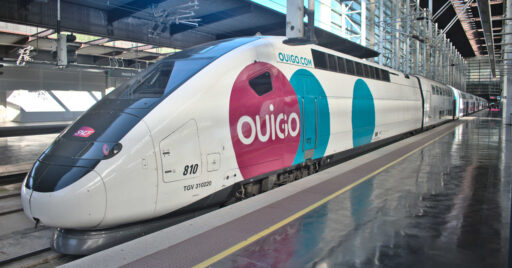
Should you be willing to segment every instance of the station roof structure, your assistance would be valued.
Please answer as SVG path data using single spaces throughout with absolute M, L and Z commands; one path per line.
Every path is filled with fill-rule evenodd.
M 485 32 L 492 29 L 493 41 L 498 55 L 501 47 L 502 35 L 498 33 L 501 32 L 504 19 L 504 0 L 473 0 L 466 9 L 462 8 L 467 4 L 468 0 L 442 0 L 440 1 L 433 1 L 433 8 L 432 13 L 435 14 L 444 7 L 445 11 L 435 21 L 441 29 L 445 29 L 454 17 L 458 16 L 458 19 L 452 27 L 447 31 L 447 38 L 453 42 L 463 57 L 467 58 L 475 56 L 484 55 L 488 55 L 487 42 L 491 40 L 485 40 Z M 428 0 L 421 0 L 421 6 L 428 9 Z
M 73 56 L 69 57 L 71 64 L 98 67 L 139 69 L 175 51 L 210 41 L 233 37 L 253 35 L 259 33 L 263 35 L 285 35 L 286 18 L 283 10 L 279 11 L 260 4 L 266 1 L 256 0 L 61 0 L 61 28 L 64 33 L 73 34 L 67 47 Z M 435 0 L 431 9 L 440 30 L 445 31 L 448 38 L 465 59 L 475 56 L 482 56 L 477 63 L 480 68 L 482 62 L 489 64 L 489 69 L 499 77 L 504 73 L 502 52 L 503 22 L 507 18 L 503 18 L 504 0 Z M 33 47 L 32 58 L 35 62 L 52 63 L 56 58 L 57 0 L 4 0 L 0 12 L 0 59 L 11 60 L 18 58 L 20 49 L 29 46 Z M 317 27 L 316 32 L 320 44 L 357 57 L 366 58 L 376 57 L 378 52 L 360 45 Z M 483 71 L 479 69 L 477 76 L 471 78 L 481 84 Z M 429 0 L 418 0 L 422 8 L 428 8 Z M 285 0 L 269 1 L 281 6 L 286 4 Z
M 76 34 L 77 39 L 74 45 L 78 54 L 113 57 L 121 55 L 126 59 L 154 60 L 165 54 L 204 42 L 232 37 L 252 35 L 256 33 L 275 35 L 284 35 L 285 15 L 248 0 L 210 0 L 206 2 L 195 0 L 61 0 L 62 30 Z M 496 54 L 500 53 L 501 36 L 498 32 L 502 28 L 503 0 L 474 0 L 467 9 L 460 9 L 468 0 L 443 0 L 433 2 L 433 15 L 441 9 L 446 10 L 436 21 L 441 29 L 445 29 L 456 15 L 459 19 L 447 32 L 447 36 L 455 45 L 464 58 L 479 55 L 485 55 L 492 51 L 487 44 L 491 39 L 485 39 L 486 26 L 494 33 L 492 40 L 496 45 Z M 0 21 L 36 26 L 25 34 L 3 31 L 0 35 L 0 46 L 13 48 L 29 44 L 43 50 L 55 50 L 54 39 L 57 17 L 57 0 L 5 0 L 0 15 Z M 492 14 L 492 23 L 487 25 L 486 13 L 481 17 L 478 5 L 490 8 L 488 14 Z M 428 7 L 428 0 L 421 0 L 421 7 Z
M 210 0 L 206 1 L 194 0 L 108 0 L 103 1 L 91 0 L 61 0 L 61 28 L 64 33 L 73 34 L 73 42 L 68 43 L 68 51 L 75 52 L 81 63 L 100 65 L 112 65 L 112 58 L 122 58 L 124 67 L 134 66 L 138 61 L 150 62 L 181 49 L 206 42 L 226 38 L 258 34 L 267 35 L 285 35 L 286 18 L 284 14 L 247 0 Z M 19 48 L 32 46 L 41 60 L 55 59 L 57 14 L 57 0 L 5 0 L 0 11 L 0 51 L 0 58 L 16 58 Z M 376 57 L 378 53 L 321 29 L 317 28 L 319 43 L 358 57 Z
M 438 23 L 439 27 L 446 30 L 446 37 L 452 41 L 459 52 L 465 58 L 484 56 L 488 59 L 489 70 L 491 73 L 491 78 L 496 78 L 497 74 L 497 70 L 496 63 L 502 62 L 503 58 L 502 48 L 504 31 L 503 26 L 505 20 L 510 19 L 504 17 L 504 8 L 505 0 L 442 0 L 440 1 L 432 1 L 432 14 L 439 13 L 434 22 Z M 427 8 L 429 0 L 421 0 L 420 2 L 422 7 Z M 479 75 L 477 79 L 479 82 L 482 78 Z

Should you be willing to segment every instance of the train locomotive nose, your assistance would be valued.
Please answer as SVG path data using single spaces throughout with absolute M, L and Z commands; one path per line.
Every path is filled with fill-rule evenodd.
M 93 170 L 80 167 L 69 167 L 53 165 L 46 165 L 38 161 L 32 172 L 28 175 L 22 188 L 22 204 L 26 215 L 35 220 L 37 219 L 41 224 L 54 227 L 79 229 L 86 228 L 93 228 L 99 225 L 102 221 L 105 215 L 106 205 L 106 190 L 101 176 Z M 38 175 L 34 170 L 41 170 L 45 171 Z M 48 177 L 54 176 L 53 180 Z
M 22 207 L 24 212 L 28 218 L 33 219 L 31 214 L 30 207 L 30 197 L 32 193 L 32 190 L 24 186 L 26 183 L 27 179 L 29 175 L 27 175 L 24 180 L 22 184 L 21 191 L 21 201 Z

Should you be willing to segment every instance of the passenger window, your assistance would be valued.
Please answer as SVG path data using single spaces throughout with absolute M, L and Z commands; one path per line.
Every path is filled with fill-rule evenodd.
M 356 70 L 356 75 L 363 77 L 364 77 L 363 69 L 362 64 L 358 62 L 354 62 Z
M 345 59 L 340 57 L 337 57 L 338 71 L 338 72 L 342 73 L 346 73 L 347 72 L 346 70 L 345 63 Z
M 352 60 L 347 59 L 345 60 L 346 64 L 347 73 L 353 75 L 355 74 L 354 63 Z
M 328 65 L 329 63 L 328 69 L 331 71 L 337 72 L 338 70 L 336 59 L 336 56 L 329 54 L 327 54 L 328 58 Z
M 259 96 L 261 96 L 271 91 L 272 91 L 272 86 L 271 77 L 269 72 L 266 72 L 250 80 L 249 83 L 251 87 L 256 93 Z
M 327 70 L 327 64 L 326 53 L 320 51 L 314 50 L 312 50 L 312 54 L 314 63 L 316 68 L 323 69 Z
M 375 67 L 371 66 L 369 66 L 370 75 L 369 77 L 373 79 L 375 79 Z
M 363 70 L 363 75 L 364 77 L 368 77 L 369 79 L 370 75 L 369 66 L 365 64 L 362 64 Z
M 389 71 L 385 70 L 381 70 L 381 72 L 382 80 L 385 81 L 390 82 L 390 80 Z
M 379 68 L 375 68 L 375 78 L 378 80 L 382 80 L 381 74 L 381 70 Z

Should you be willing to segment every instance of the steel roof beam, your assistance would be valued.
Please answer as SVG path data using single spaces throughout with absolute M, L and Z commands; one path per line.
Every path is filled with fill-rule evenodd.
M 145 9 L 149 7 L 154 4 L 158 4 L 165 1 L 165 0 L 134 0 L 124 4 L 116 7 L 112 9 L 107 12 L 107 20 L 108 24 L 112 24 L 114 22 L 124 18 L 128 17 Z
M 493 30 L 492 28 L 491 13 L 489 0 L 477 0 L 478 8 L 481 20 L 482 27 L 485 40 L 488 52 L 490 62 L 491 66 L 491 73 L 493 78 L 497 77 L 496 76 L 496 66 L 495 62 L 494 43 Z
M 465 2 L 462 0 L 450 0 L 454 9 L 467 37 L 475 55 L 477 56 L 481 55 L 479 49 L 479 47 L 476 41 L 479 38 L 478 33 L 475 29 L 474 24 L 467 10 L 468 4 L 472 4 L 472 2 Z
M 232 37 L 237 36 L 250 36 L 255 34 L 259 32 L 259 33 L 264 34 L 272 34 L 283 35 L 284 33 L 284 26 L 286 22 L 285 20 L 274 23 L 266 24 L 266 25 L 248 28 L 240 30 L 233 32 L 224 33 L 217 35 L 216 34 L 216 39 L 223 39 Z
M 447 10 L 450 4 L 450 2 L 448 1 L 433 15 L 432 20 L 435 21 L 439 18 L 442 13 Z
M 113 40 L 121 40 L 155 45 L 158 46 L 171 46 L 175 48 L 181 49 L 202 43 L 214 40 L 214 36 L 207 33 L 199 33 L 192 31 L 187 32 L 182 35 L 171 37 L 167 35 L 162 35 L 157 38 L 150 37 L 149 30 L 155 21 L 146 18 L 132 16 L 130 20 L 118 20 L 111 28 L 107 22 L 107 15 L 108 11 L 101 9 L 80 5 L 75 2 L 69 1 L 62 1 L 61 6 L 62 19 L 61 30 L 69 32 L 92 35 L 100 37 L 107 37 Z M 55 7 L 53 4 L 43 3 L 40 1 L 34 1 L 25 12 L 19 12 L 17 0 L 1 0 L 2 6 L 0 9 L 0 21 L 37 26 L 54 29 L 56 28 Z M 246 1 L 232 0 L 223 0 L 229 5 L 239 4 Z M 258 9 L 260 13 L 264 9 Z
M 204 26 L 225 20 L 231 18 L 237 17 L 252 12 L 252 6 L 248 5 L 244 5 L 237 7 L 208 14 L 201 16 L 196 17 L 199 21 L 199 27 Z M 190 30 L 197 27 L 185 24 L 174 24 L 170 26 L 169 32 L 171 36 L 176 34 Z
M 55 30 L 53 29 L 49 29 L 42 31 L 35 34 L 34 35 L 35 37 L 40 38 L 46 37 L 53 34 L 54 32 L 55 34 Z
M 496 27 L 492 28 L 492 31 L 501 31 L 502 29 L 502 27 Z M 485 30 L 482 29 L 477 29 L 477 31 L 481 32 Z
M 508 20 L 511 20 L 512 18 L 504 18 L 504 17 L 500 15 L 495 15 L 497 16 L 493 16 L 491 17 L 492 21 Z M 480 21 L 481 19 L 480 17 L 476 17 L 476 18 L 471 19 L 474 21 Z
M 492 0 L 490 1 L 489 2 L 490 5 L 502 4 L 503 2 L 503 0 Z M 473 7 L 477 7 L 478 3 L 474 3 L 470 5 Z

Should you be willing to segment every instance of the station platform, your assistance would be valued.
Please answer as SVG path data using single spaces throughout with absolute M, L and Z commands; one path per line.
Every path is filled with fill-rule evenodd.
M 5 122 L 0 122 L 0 137 L 9 137 L 31 135 L 37 135 L 44 134 L 59 133 L 72 123 L 71 121 L 66 121 L 64 122 L 45 122 L 27 123 Z
M 64 267 L 301 267 L 305 266 L 324 267 L 505 267 L 508 261 L 510 228 L 512 163 L 510 156 L 512 149 L 511 127 L 502 124 L 501 119 L 488 117 L 488 111 L 482 112 L 444 125 L 369 153 L 295 182 L 157 232 L 69 263 Z
M 21 136 L 13 137 L 0 137 L 0 177 L 11 174 L 28 171 L 36 160 L 58 135 L 56 134 L 46 134 L 42 135 Z

